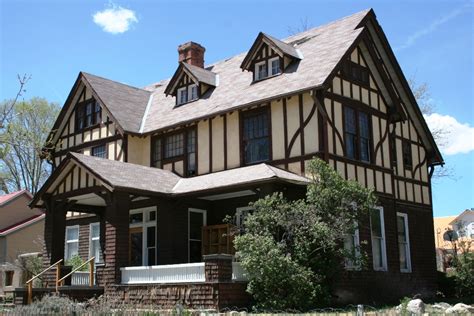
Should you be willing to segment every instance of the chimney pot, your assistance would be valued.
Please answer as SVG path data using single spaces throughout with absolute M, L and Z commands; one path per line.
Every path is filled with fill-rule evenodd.
M 199 67 L 204 68 L 204 58 L 205 48 L 199 44 L 191 41 L 186 43 L 185 43 L 178 46 L 179 62 L 185 62 L 192 65 Z

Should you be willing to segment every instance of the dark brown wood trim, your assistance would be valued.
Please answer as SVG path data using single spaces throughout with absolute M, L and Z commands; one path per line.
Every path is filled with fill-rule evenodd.
M 285 160 L 289 158 L 288 153 L 288 129 L 287 112 L 287 108 L 286 97 L 284 98 L 282 98 L 283 114 L 283 118 L 284 138 L 284 158 Z M 288 169 L 288 163 L 285 163 L 285 169 Z
M 209 129 L 208 127 L 209 133 L 209 172 L 213 172 L 213 161 L 212 157 L 213 151 L 212 140 L 213 142 L 212 131 L 212 118 L 209 118 Z
M 228 156 L 227 149 L 227 114 L 224 114 L 223 117 L 223 138 L 224 160 L 224 170 L 227 170 L 227 154 Z
M 117 134 L 117 135 L 112 136 L 105 138 L 92 141 L 85 143 L 83 143 L 79 145 L 59 151 L 54 154 L 54 157 L 56 157 L 64 155 L 71 151 L 72 152 L 76 152 L 83 149 L 90 147 L 93 147 L 117 140 L 122 138 L 122 136 Z

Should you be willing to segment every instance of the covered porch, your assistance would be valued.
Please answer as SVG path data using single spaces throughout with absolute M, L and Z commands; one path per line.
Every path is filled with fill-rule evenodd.
M 233 238 L 240 228 L 247 213 L 251 211 L 249 203 L 276 191 L 282 192 L 290 199 L 303 197 L 308 179 L 265 164 L 249 166 L 190 178 L 182 178 L 169 171 L 78 154 L 70 153 L 48 180 L 33 200 L 32 205 L 46 208 L 44 266 L 65 258 L 66 214 L 71 211 L 94 215 L 100 224 L 100 242 L 94 253 L 96 260 L 96 284 L 107 289 L 112 286 L 184 284 L 196 284 L 214 282 L 245 282 L 245 276 L 238 262 L 234 260 Z M 231 222 L 223 223 L 226 217 L 231 218 Z

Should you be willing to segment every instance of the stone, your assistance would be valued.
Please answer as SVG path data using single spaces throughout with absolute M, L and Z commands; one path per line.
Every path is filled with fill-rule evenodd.
M 451 307 L 451 305 L 447 303 L 443 302 L 438 302 L 440 303 L 436 303 L 430 307 L 433 308 L 431 309 L 438 311 L 444 312 L 447 309 Z
M 453 306 L 446 309 L 445 312 L 447 314 L 461 314 L 474 313 L 474 307 L 461 303 L 457 303 L 457 304 Z
M 407 305 L 407 312 L 412 313 L 416 315 L 420 315 L 424 314 L 425 310 L 425 306 L 424 302 L 420 299 L 416 299 L 409 301 Z

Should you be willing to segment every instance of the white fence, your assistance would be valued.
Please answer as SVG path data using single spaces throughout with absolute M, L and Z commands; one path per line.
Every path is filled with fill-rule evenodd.
M 178 283 L 201 283 L 205 282 L 205 263 L 202 262 L 198 263 L 176 264 L 169 265 L 149 266 L 128 267 L 121 268 L 122 284 L 155 284 Z M 233 261 L 232 266 L 232 280 L 237 281 L 245 281 L 246 279 L 243 271 L 239 263 Z
M 177 264 L 170 265 L 150 266 L 129 267 L 121 268 L 122 280 L 122 284 L 138 284 L 161 283 L 191 283 L 205 282 L 205 275 L 204 262 L 199 263 Z
M 89 286 L 89 283 L 90 275 L 88 271 L 77 271 L 73 273 L 71 277 L 71 285 L 82 286 Z M 94 276 L 94 284 L 96 283 L 96 279 Z

